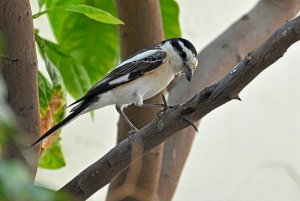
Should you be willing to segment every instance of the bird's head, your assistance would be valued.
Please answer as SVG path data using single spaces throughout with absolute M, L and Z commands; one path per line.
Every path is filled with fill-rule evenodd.
M 180 72 L 184 73 L 188 81 L 190 81 L 192 77 L 193 73 L 193 71 L 197 66 L 198 65 L 197 52 L 193 44 L 189 41 L 185 39 L 181 38 L 173 38 L 161 42 L 158 46 L 162 49 L 168 54 L 170 63 L 176 73 Z

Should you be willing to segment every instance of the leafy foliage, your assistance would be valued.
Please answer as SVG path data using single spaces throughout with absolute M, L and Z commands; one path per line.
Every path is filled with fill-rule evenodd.
M 77 99 L 82 96 L 92 84 L 97 82 L 102 77 L 113 67 L 116 65 L 119 59 L 119 43 L 116 26 L 108 24 L 100 23 L 94 20 L 76 13 L 68 12 L 59 11 L 55 12 L 49 13 L 49 19 L 54 33 L 58 42 L 61 52 L 68 53 L 71 57 L 76 58 L 76 64 L 73 62 L 77 67 L 77 71 L 73 71 L 70 76 L 70 72 L 65 65 L 64 69 L 60 69 L 68 72 L 66 73 L 61 72 L 67 86 L 68 92 L 71 88 L 78 89 L 78 85 L 84 85 L 88 87 L 84 90 L 80 91 L 75 89 L 76 93 L 71 93 L 73 97 Z M 100 8 L 113 14 L 115 13 L 113 2 L 109 0 L 82 1 L 78 0 L 71 0 L 65 1 L 57 1 L 55 6 L 67 6 L 87 3 L 87 6 L 93 6 L 96 8 Z M 74 83 L 74 79 L 82 77 L 83 75 L 85 83 Z M 49 2 L 47 6 L 54 6 Z M 69 76 L 65 75 L 68 73 Z
M 59 122 L 64 118 L 66 110 L 66 97 L 64 84 L 61 76 L 57 68 L 53 63 L 49 56 L 49 47 L 47 46 L 47 42 L 36 34 L 36 40 L 38 44 L 40 52 L 45 61 L 47 70 L 51 80 L 52 84 L 40 73 L 38 77 L 39 89 L 40 115 L 40 133 L 43 134 L 49 129 L 53 126 Z M 58 136 L 60 132 L 58 131 L 53 135 L 48 138 L 43 142 L 42 147 L 44 151 L 42 156 L 40 160 L 40 167 L 55 169 L 63 167 L 65 163 L 59 142 Z
M 36 40 L 38 43 L 43 45 L 44 53 L 47 57 L 46 64 L 47 64 L 47 60 L 53 67 L 53 68 L 59 70 L 68 91 L 72 96 L 76 98 L 80 98 L 89 88 L 91 84 L 91 82 L 86 70 L 76 59 L 62 50 L 61 47 L 47 40 L 43 39 L 36 35 Z
M 50 128 L 57 123 L 63 119 L 65 113 L 66 103 L 65 98 L 65 94 L 58 90 L 50 84 L 48 80 L 39 72 L 39 91 L 40 113 L 40 133 L 42 134 L 46 132 Z M 56 132 L 55 134 L 51 136 L 43 142 L 42 146 L 43 150 L 43 153 L 39 162 L 39 166 L 45 168 L 52 169 L 56 169 L 65 166 L 65 163 L 60 145 L 58 136 L 60 132 Z
M 24 201 L 28 200 L 35 201 L 66 201 L 71 200 L 67 196 L 62 194 L 58 194 L 50 190 L 35 186 L 33 186 L 29 174 L 23 165 L 19 163 L 15 162 L 1 161 L 0 166 L 0 200 L 5 201 Z
M 42 156 L 39 162 L 39 167 L 45 168 L 48 169 L 57 169 L 65 166 L 65 161 L 62 153 L 60 144 L 59 143 L 60 139 L 58 137 L 51 145 L 49 148 L 44 151 Z

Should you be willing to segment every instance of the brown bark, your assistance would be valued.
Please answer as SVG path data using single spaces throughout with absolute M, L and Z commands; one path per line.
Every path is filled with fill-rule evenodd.
M 148 48 L 159 42 L 163 39 L 162 21 L 161 20 L 160 5 L 158 0 L 146 0 L 142 1 L 138 0 L 131 0 L 127 1 L 119 0 L 115 0 L 116 4 L 118 17 L 124 21 L 125 25 L 119 27 L 121 46 L 121 55 L 123 59 L 137 51 L 144 48 Z M 163 149 L 163 144 L 150 152 L 120 175 L 111 183 L 107 197 L 107 200 L 113 201 L 120 200 L 153 200 L 155 199 L 160 173 L 161 161 Z M 154 119 L 159 109 L 155 108 L 139 108 L 131 106 L 125 109 L 125 112 L 136 127 L 141 128 Z M 118 143 L 128 136 L 128 125 L 120 118 L 118 125 Z M 145 102 L 157 103 L 161 102 L 161 96 L 158 95 Z M 133 152 L 132 155 L 133 158 L 141 154 L 137 152 Z
M 170 105 L 180 104 L 188 100 L 205 87 L 214 83 L 222 77 L 248 53 L 260 44 L 275 30 L 283 23 L 296 15 L 300 8 L 300 0 L 294 0 L 282 1 L 280 0 L 261 0 L 252 10 L 236 22 L 198 54 L 199 65 L 191 82 L 188 87 L 185 79 L 179 79 L 170 91 L 169 100 Z M 165 142 L 160 181 L 158 189 L 158 193 L 160 200 L 167 201 L 171 200 L 174 194 L 183 168 L 191 147 L 195 134 L 195 130 L 191 126 L 177 133 Z
M 0 62 L 2 74 L 7 86 L 8 95 L 7 96 L 7 100 L 16 115 L 18 126 L 22 135 L 23 143 L 26 144 L 33 141 L 39 137 L 39 121 L 37 81 L 37 61 L 33 30 L 33 24 L 31 10 L 29 0 L 20 1 L 18 0 L 2 0 L 0 3 L 0 35 L 4 44 L 4 51 L 0 58 Z M 39 149 L 38 146 L 36 149 L 32 150 L 25 156 L 27 160 L 27 165 L 34 179 L 37 169 L 39 154 L 38 155 Z M 2 159 L 12 159 L 20 157 L 20 147 L 10 141 L 4 147 L 2 154 Z
M 189 126 L 188 122 L 184 120 L 183 116 L 188 116 L 193 120 L 199 120 L 216 108 L 234 99 L 238 99 L 238 94 L 256 77 L 264 70 L 283 56 L 283 55 L 292 44 L 300 40 L 300 16 L 280 27 L 267 41 L 266 41 L 259 47 L 248 55 L 221 80 L 197 94 L 189 101 L 180 106 L 168 110 L 158 119 L 156 119 L 141 129 L 131 137 L 124 140 L 111 150 L 104 156 L 86 169 L 78 175 L 71 181 L 63 187 L 60 191 L 64 191 L 69 193 L 80 200 L 85 200 L 95 192 L 111 181 L 115 177 L 132 164 L 140 159 L 145 154 L 163 142 L 178 131 Z M 132 152 L 142 153 L 132 158 Z

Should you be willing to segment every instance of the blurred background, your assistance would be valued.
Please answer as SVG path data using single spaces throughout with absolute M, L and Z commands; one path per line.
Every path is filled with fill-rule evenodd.
M 232 101 L 207 115 L 202 121 L 197 135 L 173 200 L 230 201 L 237 200 L 242 201 L 274 201 L 296 201 L 300 200 L 300 113 L 300 92 L 298 88 L 300 71 L 299 64 L 300 45 L 298 43 L 293 45 L 281 59 L 256 78 L 240 95 L 242 102 Z M 118 115 L 114 107 L 107 107 L 95 112 L 95 116 L 92 122 L 90 115 L 82 116 L 64 128 L 61 137 L 61 141 L 66 163 L 64 168 L 57 170 L 47 170 L 39 168 L 37 175 L 37 184 L 55 189 L 58 189 L 89 165 L 94 162 L 115 146 Z M 256 4 L 257 0 L 240 1 L 232 0 L 225 1 L 215 0 L 206 1 L 186 0 L 178 0 L 180 11 L 180 19 L 182 31 L 182 36 L 193 42 L 198 51 L 202 49 L 235 21 L 248 11 Z M 40 30 L 40 35 L 51 40 L 55 40 L 46 16 L 42 16 L 34 21 L 34 26 Z M 88 200 L 93 201 L 104 200 L 107 192 L 107 188 L 103 188 Z M 37 1 L 31 0 L 34 13 L 38 12 Z M 44 62 L 39 62 L 39 67 L 45 70 Z M 68 103 L 73 101 L 69 96 Z

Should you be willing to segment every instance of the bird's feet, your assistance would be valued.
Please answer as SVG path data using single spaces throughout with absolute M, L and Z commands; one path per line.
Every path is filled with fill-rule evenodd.
M 129 119 L 125 114 L 123 111 L 123 108 L 125 107 L 121 107 L 117 106 L 116 107 L 117 110 L 124 119 L 125 123 L 126 122 L 130 129 L 128 133 L 128 137 L 131 138 L 129 137 L 138 131 L 138 130 L 132 123 Z
M 162 105 L 163 109 L 157 113 L 157 117 L 160 118 L 167 110 L 172 109 L 178 106 L 179 105 L 172 106 L 168 105 L 168 104 L 164 95 L 162 93 L 162 97 L 163 103 Z
M 182 117 L 189 125 L 193 127 L 196 132 L 199 133 L 199 132 L 196 125 L 195 126 L 195 122 L 191 120 L 186 116 L 182 116 Z
M 163 105 L 163 109 L 157 113 L 157 117 L 160 118 L 167 110 L 175 108 L 179 106 L 180 105 L 169 106 L 164 95 L 162 93 L 162 98 L 163 102 L 162 107 Z M 192 120 L 191 120 L 186 116 L 182 116 L 182 118 L 194 128 L 197 133 L 199 133 L 198 129 L 197 128 L 197 127 Z
M 130 129 L 127 134 L 129 140 L 131 140 L 132 136 L 139 130 L 134 126 L 132 125 L 131 124 Z
M 157 117 L 160 118 L 168 109 L 172 109 L 178 106 L 178 105 L 173 106 L 169 106 L 164 95 L 162 93 L 162 97 L 163 103 L 161 104 L 146 103 L 139 105 L 140 104 L 136 104 L 136 106 L 141 107 L 151 108 L 155 107 L 164 108 L 157 113 Z
M 128 132 L 128 136 L 130 136 L 137 132 L 139 130 L 135 127 L 131 127 L 129 131 Z

